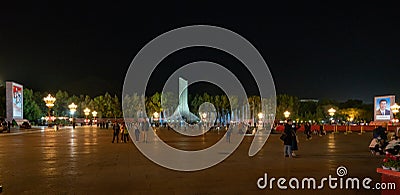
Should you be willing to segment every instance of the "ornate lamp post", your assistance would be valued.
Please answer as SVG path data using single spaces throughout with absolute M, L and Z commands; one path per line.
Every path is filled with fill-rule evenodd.
M 258 113 L 259 124 L 260 123 L 261 123 L 261 127 L 264 127 L 263 118 L 264 118 L 264 114 L 260 112 L 261 113 Z
M 202 112 L 201 114 L 200 112 L 200 116 L 202 120 L 204 128 L 207 128 L 207 113 L 206 112 Z
M 87 119 L 90 112 L 90 109 L 86 108 L 84 109 L 84 113 L 86 117 L 85 123 L 86 122 L 87 124 L 87 120 L 89 119 Z
M 400 107 L 396 102 L 394 105 L 390 106 L 390 108 L 394 115 L 393 123 L 396 123 L 400 121 L 396 118 L 396 116 L 399 111 Z
M 71 119 L 72 117 L 71 123 L 72 121 L 73 128 L 75 128 L 74 119 L 74 114 L 76 111 L 77 107 L 78 106 L 73 103 L 72 102 L 69 106 L 68 104 L 68 108 L 70 109 Z
M 154 112 L 153 115 L 153 122 L 156 126 L 156 121 L 159 121 L 159 116 L 160 116 L 158 112 Z
M 94 118 L 94 123 L 97 123 L 96 116 L 97 116 L 97 112 L 95 110 L 94 112 L 93 110 L 92 115 Z
M 54 102 L 56 101 L 56 98 L 52 96 L 50 95 L 52 94 L 48 94 L 48 96 L 43 98 L 44 102 L 45 100 L 46 105 L 49 109 L 48 110 L 48 118 L 49 116 L 48 120 L 51 121 L 51 116 L 50 111 L 53 106 L 54 106 Z
M 282 114 L 284 114 L 285 119 L 289 118 L 289 117 L 291 113 L 288 111 L 286 111 Z
M 328 111 L 328 113 L 331 117 L 332 119 L 336 111 L 334 108 L 330 108 Z M 334 131 L 333 133 L 338 133 L 337 128 L 337 127 L 335 124 Z
M 70 113 L 73 119 L 73 116 L 76 111 L 77 107 L 78 106 L 73 103 L 72 103 L 67 107 L 70 109 Z
M 330 108 L 328 111 L 329 115 L 332 117 L 333 117 L 336 111 L 334 108 Z

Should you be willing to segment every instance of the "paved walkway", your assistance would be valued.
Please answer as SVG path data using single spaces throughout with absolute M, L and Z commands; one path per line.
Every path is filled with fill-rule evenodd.
M 306 141 L 303 133 L 299 135 L 300 141 L 299 145 L 298 158 L 290 159 L 283 157 L 282 144 L 277 134 L 271 135 L 262 150 L 254 157 L 248 157 L 248 149 L 253 138 L 246 136 L 237 150 L 223 162 L 215 166 L 205 170 L 193 172 L 182 172 L 174 171 L 161 167 L 144 157 L 132 143 L 111 143 L 112 137 L 112 130 L 99 129 L 95 127 L 79 127 L 74 130 L 68 127 L 55 132 L 49 129 L 37 130 L 30 132 L 22 132 L 15 136 L 0 136 L 0 182 L 3 186 L 3 194 L 279 194 L 381 194 L 378 190 L 330 190 L 327 186 L 322 190 L 280 190 L 276 188 L 260 190 L 257 186 L 257 180 L 266 173 L 271 177 L 296 177 L 300 178 L 311 177 L 318 179 L 331 175 L 336 177 L 336 168 L 344 165 L 348 171 L 348 176 L 361 178 L 370 177 L 375 182 L 380 182 L 380 175 L 376 173 L 376 168 L 380 166 L 382 157 L 371 156 L 368 147 L 371 137 L 370 133 L 359 135 L 355 133 L 347 135 L 341 134 L 331 134 L 321 137 L 315 135 L 311 141 Z M 166 130 L 159 130 L 158 134 L 170 145 L 179 148 L 189 149 L 206 147 L 217 140 L 221 135 L 214 132 L 208 132 L 206 142 L 201 136 L 197 138 L 183 139 Z

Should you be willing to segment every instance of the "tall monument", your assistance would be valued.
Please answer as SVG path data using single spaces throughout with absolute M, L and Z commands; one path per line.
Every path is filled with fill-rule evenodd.
M 196 115 L 190 112 L 188 104 L 188 81 L 184 79 L 181 77 L 179 77 L 179 103 L 177 108 L 174 113 L 170 118 L 171 119 L 181 121 L 185 121 L 188 123 L 199 122 L 200 120 Z

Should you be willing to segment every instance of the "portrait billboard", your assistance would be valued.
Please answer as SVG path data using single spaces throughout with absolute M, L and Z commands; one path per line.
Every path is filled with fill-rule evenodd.
M 7 120 L 18 119 L 23 119 L 23 86 L 19 84 L 12 82 L 6 82 L 6 98 L 7 116 Z
M 388 95 L 386 96 L 376 96 L 374 99 L 374 117 L 375 121 L 390 121 L 392 118 L 393 120 L 393 114 L 390 108 L 395 102 L 395 96 L 393 95 Z

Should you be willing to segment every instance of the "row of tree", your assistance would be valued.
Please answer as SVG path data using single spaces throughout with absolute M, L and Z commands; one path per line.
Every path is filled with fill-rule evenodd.
M 171 93 L 166 93 L 162 95 L 159 92 L 147 97 L 136 95 L 125 95 L 123 98 L 124 105 L 122 105 L 120 99 L 115 95 L 112 96 L 108 93 L 92 98 L 87 95 L 70 95 L 65 91 L 60 90 L 52 96 L 56 98 L 55 106 L 51 110 L 52 116 L 70 116 L 68 105 L 72 103 L 78 105 L 75 117 L 85 117 L 83 110 L 86 108 L 97 111 L 97 117 L 102 118 L 118 118 L 123 116 L 122 109 L 123 107 L 126 116 L 137 117 L 141 111 L 146 112 L 147 116 L 152 116 L 152 113 L 167 110 L 172 113 L 178 104 L 178 98 Z M 276 112 L 275 117 L 278 121 L 284 119 L 284 112 L 287 111 L 291 112 L 290 118 L 303 121 L 309 120 L 320 121 L 328 118 L 328 109 L 333 108 L 337 110 L 335 114 L 335 119 L 358 122 L 361 121 L 369 121 L 373 120 L 373 105 L 364 103 L 360 100 L 349 100 L 345 102 L 339 102 L 332 100 L 308 101 L 301 101 L 298 97 L 285 94 L 275 96 L 277 98 L 262 99 L 258 96 L 251 96 L 247 99 L 249 107 L 247 107 L 249 118 L 255 118 L 259 112 L 271 112 L 276 105 Z M 210 95 L 205 93 L 201 94 L 189 95 L 188 100 L 189 107 L 191 112 L 198 115 L 200 105 L 205 102 L 209 102 L 213 104 L 216 110 L 218 119 L 229 113 L 238 110 L 243 112 L 244 101 L 234 97 L 229 98 L 225 95 Z M 49 92 L 40 92 L 25 88 L 23 93 L 24 101 L 24 118 L 33 121 L 37 120 L 44 116 L 47 116 L 48 110 L 43 99 Z M 0 116 L 5 116 L 5 90 L 0 90 Z M 267 110 L 261 109 L 262 103 Z
M 98 118 L 117 118 L 122 117 L 121 104 L 119 99 L 116 95 L 112 96 L 108 93 L 92 98 L 87 95 L 80 95 L 78 96 L 74 95 L 70 96 L 66 91 L 59 91 L 53 95 L 56 99 L 54 106 L 51 110 L 51 116 L 70 116 L 70 112 L 68 106 L 73 103 L 77 105 L 77 109 L 73 117 L 85 117 L 83 109 L 88 108 L 92 111 L 96 110 Z M 34 121 L 39 119 L 44 116 L 47 116 L 48 110 L 43 99 L 43 98 L 49 94 L 48 92 L 34 92 L 30 89 L 25 88 L 23 92 L 24 102 L 24 118 Z
M 284 111 L 288 111 L 291 113 L 290 118 L 301 121 L 306 121 L 310 120 L 315 121 L 320 121 L 329 119 L 328 110 L 333 107 L 336 111 L 334 116 L 335 120 L 358 122 L 373 120 L 373 104 L 366 104 L 359 100 L 349 100 L 345 102 L 340 102 L 328 99 L 324 99 L 317 101 L 308 101 L 300 100 L 298 97 L 285 94 L 281 94 L 273 98 L 262 99 L 258 96 L 250 96 L 247 100 L 249 104 L 249 118 L 255 118 L 258 112 L 269 112 L 273 111 L 273 107 L 276 106 L 276 111 L 275 118 L 278 120 L 284 120 Z M 224 95 L 216 95 L 212 96 L 206 93 L 203 94 L 189 95 L 188 100 L 191 113 L 198 114 L 199 106 L 205 102 L 209 102 L 213 104 L 217 112 L 218 117 L 221 117 L 228 112 L 239 109 L 240 110 L 243 103 L 236 97 L 229 98 Z M 147 115 L 150 116 L 155 112 L 160 112 L 162 108 L 168 108 L 176 106 L 178 103 L 178 98 L 174 97 L 170 94 L 161 95 L 160 93 L 155 93 L 154 95 L 147 97 L 141 97 L 145 99 Z M 124 100 L 134 99 L 139 101 L 141 98 L 133 96 L 126 96 Z M 261 110 L 261 105 L 265 105 L 264 111 Z M 139 104 L 130 102 L 133 104 L 140 107 Z M 161 107 L 161 98 L 163 100 L 163 104 Z

